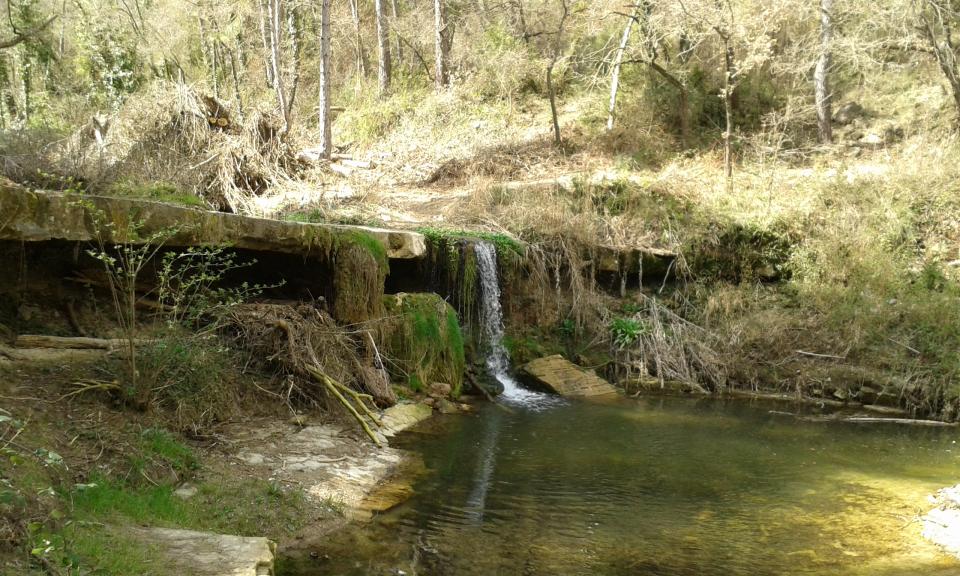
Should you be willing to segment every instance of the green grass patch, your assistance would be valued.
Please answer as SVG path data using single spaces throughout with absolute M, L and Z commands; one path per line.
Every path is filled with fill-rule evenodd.
M 93 478 L 89 484 L 73 489 L 62 496 L 70 503 L 72 519 L 81 523 L 94 522 L 121 525 L 126 523 L 236 534 L 244 536 L 271 536 L 275 538 L 292 534 L 307 522 L 301 513 L 307 500 L 300 489 L 288 489 L 276 483 L 255 479 L 219 477 L 215 481 L 199 483 L 198 494 L 186 501 L 174 495 L 174 485 L 158 485 L 133 486 L 101 476 Z
M 174 185 L 163 182 L 149 182 L 145 183 L 126 181 L 122 181 L 112 184 L 106 191 L 107 195 L 134 198 L 145 199 L 187 207 L 206 208 L 205 202 L 199 197 L 191 193 L 180 190 Z

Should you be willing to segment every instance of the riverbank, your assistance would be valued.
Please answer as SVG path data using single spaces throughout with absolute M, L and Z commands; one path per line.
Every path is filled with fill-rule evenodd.
M 0 526 L 5 546 L 0 557 L 0 573 L 57 574 L 61 570 L 96 570 L 105 574 L 161 574 L 173 568 L 192 574 L 204 574 L 204 551 L 221 544 L 216 534 L 263 538 L 278 543 L 280 551 L 344 527 L 349 521 L 391 508 L 409 495 L 409 482 L 418 468 L 416 458 L 391 447 L 378 448 L 349 422 L 323 411 L 291 416 L 288 408 L 267 394 L 253 392 L 267 383 L 254 372 L 247 377 L 248 397 L 241 399 L 244 416 L 194 433 L 177 431 L 163 414 L 132 411 L 95 392 L 71 396 L 77 382 L 98 374 L 98 363 L 75 362 L 68 365 L 0 362 L 0 443 L 3 447 Z M 402 403 L 384 412 L 383 440 L 431 415 L 432 409 L 422 404 Z M 209 535 L 186 538 L 192 547 L 155 529 L 195 530 Z M 263 546 L 254 538 L 248 538 L 250 547 Z M 240 551 L 247 545 L 242 539 L 234 541 Z

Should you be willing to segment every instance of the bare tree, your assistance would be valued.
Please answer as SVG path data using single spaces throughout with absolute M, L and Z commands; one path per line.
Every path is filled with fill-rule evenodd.
M 821 28 L 820 39 L 821 47 L 814 74 L 815 101 L 818 120 L 819 139 L 823 143 L 828 144 L 832 142 L 831 109 L 831 95 L 828 75 L 832 57 L 832 50 L 831 46 L 833 33 L 832 16 L 832 0 L 820 0 L 820 22 Z
M 611 72 L 611 81 L 606 130 L 609 131 L 613 129 L 615 120 L 616 105 L 618 92 L 621 67 L 634 22 L 637 18 L 640 7 L 638 4 L 634 9 L 633 13 L 628 17 L 620 43 L 616 52 Z
M 435 81 L 437 90 L 440 91 L 446 88 L 449 84 L 448 56 L 449 44 L 447 40 L 447 25 L 444 0 L 434 0 L 435 34 Z
M 566 0 L 559 0 L 561 8 L 561 15 L 556 29 L 554 33 L 554 37 L 551 48 L 550 60 L 546 69 L 546 82 L 551 113 L 551 117 L 554 131 L 554 138 L 556 146 L 561 146 L 562 142 L 556 102 L 556 92 L 553 80 L 553 71 L 561 55 L 563 38 L 564 26 L 569 15 L 569 7 Z
M 270 55 L 272 51 L 270 41 L 270 37 L 267 11 L 268 13 L 267 4 L 270 0 L 258 0 L 259 18 L 259 26 L 263 48 L 268 64 L 264 67 L 267 84 L 270 88 L 274 88 L 274 81 L 273 68 L 270 62 Z
M 378 79 L 379 93 L 381 97 L 385 95 L 389 92 L 392 71 L 391 60 L 389 24 L 385 6 L 384 4 L 385 0 L 374 0 L 376 16 L 378 47 L 378 56 L 379 60 L 378 71 Z
M 284 135 L 288 133 L 290 128 L 290 112 L 287 102 L 287 98 L 282 75 L 282 52 L 281 48 L 282 36 L 283 9 L 282 0 L 267 0 L 270 49 L 270 63 L 274 80 L 274 88 L 281 113 L 283 117 L 283 124 L 280 134 Z
M 403 55 L 402 40 L 399 34 L 395 33 L 395 43 L 394 52 L 395 60 L 398 65 L 402 65 L 403 59 Z M 394 28 L 396 28 L 396 24 L 399 18 L 399 0 L 391 0 L 391 12 L 394 23 Z
M 960 13 L 953 4 L 953 0 L 918 0 L 917 7 L 921 30 L 931 48 L 940 68 L 950 85 L 952 93 L 958 112 L 960 112 L 960 64 L 958 64 L 958 47 L 955 43 L 952 36 L 952 28 L 960 19 Z
M 286 17 L 287 21 L 287 31 L 290 41 L 292 57 L 290 65 L 290 88 L 285 116 L 288 122 L 291 119 L 300 79 L 301 52 L 300 31 L 300 21 L 298 12 L 295 5 L 291 5 L 287 11 Z
M 367 75 L 367 59 L 363 44 L 361 29 L 361 20 L 359 10 L 358 0 L 349 0 L 349 5 L 354 26 L 356 67 L 357 73 L 357 86 L 360 87 L 360 80 Z
M 331 98 L 330 81 L 330 20 L 331 0 L 321 0 L 320 66 L 319 75 L 319 104 L 320 150 L 321 156 L 326 159 L 331 158 L 333 149 L 332 138 Z

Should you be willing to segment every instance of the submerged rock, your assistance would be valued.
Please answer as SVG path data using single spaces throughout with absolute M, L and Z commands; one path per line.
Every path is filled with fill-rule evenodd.
M 556 393 L 564 396 L 587 397 L 615 394 L 617 388 L 591 371 L 585 370 L 570 362 L 559 355 L 554 355 L 532 361 L 523 366 L 523 371 L 544 386 Z

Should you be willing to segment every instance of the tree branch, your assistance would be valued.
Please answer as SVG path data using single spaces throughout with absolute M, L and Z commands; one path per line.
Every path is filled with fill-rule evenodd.
M 29 31 L 23 32 L 15 32 L 14 36 L 10 38 L 0 40 L 0 49 L 10 48 L 20 44 L 47 28 L 52 22 L 58 18 L 58 15 L 54 15 L 39 26 Z

